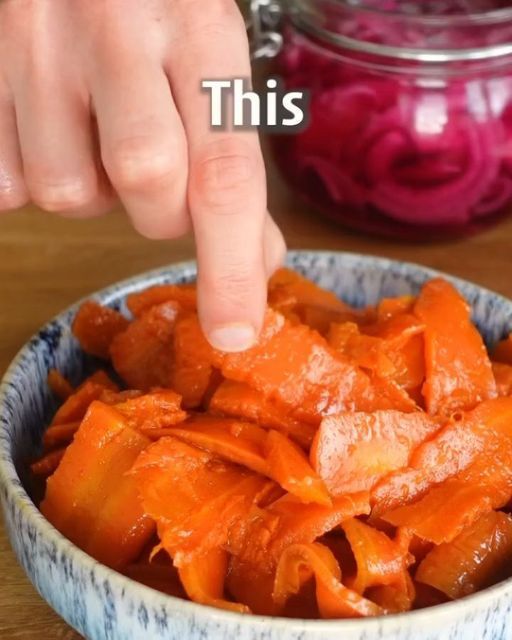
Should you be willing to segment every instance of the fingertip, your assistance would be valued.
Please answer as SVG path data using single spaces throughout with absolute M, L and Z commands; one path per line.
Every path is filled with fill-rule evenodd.
M 257 332 L 254 326 L 246 322 L 234 322 L 215 326 L 207 333 L 207 338 L 211 345 L 218 350 L 231 353 L 241 352 L 253 347 L 257 339 Z
M 240 352 L 249 349 L 256 343 L 264 321 L 267 293 L 266 280 L 263 265 L 253 271 L 242 276 L 239 269 L 213 277 L 210 269 L 205 273 L 200 259 L 198 286 L 198 308 L 199 318 L 206 338 L 213 347 L 224 352 Z

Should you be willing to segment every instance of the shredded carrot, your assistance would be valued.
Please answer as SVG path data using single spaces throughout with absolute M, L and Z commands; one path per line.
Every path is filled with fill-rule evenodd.
M 87 301 L 80 308 L 74 319 L 72 329 L 74 334 L 79 341 L 84 351 L 90 354 L 104 359 L 108 359 L 110 346 L 114 338 L 125 330 L 129 323 L 127 319 L 114 309 L 104 307 L 93 301 Z
M 49 452 L 31 465 L 31 471 L 35 476 L 48 477 L 57 469 L 66 451 L 66 447 L 65 447 Z
M 51 369 L 48 374 L 48 384 L 53 394 L 58 398 L 63 401 L 73 394 L 74 389 L 69 381 L 59 372 L 55 369 Z
M 88 301 L 78 311 L 72 328 L 84 351 L 105 359 L 119 377 L 119 385 L 101 369 L 75 389 L 55 369 L 49 372 L 48 385 L 62 403 L 42 436 L 44 454 L 29 466 L 36 481 L 46 490 L 40 509 L 58 530 L 96 559 L 142 583 L 172 595 L 237 613 L 325 619 L 353 618 L 401 613 L 463 597 L 512 574 L 512 360 L 512 333 L 489 352 L 472 320 L 469 306 L 454 286 L 439 278 L 426 283 L 417 295 L 383 299 L 374 307 L 354 309 L 330 292 L 289 269 L 281 269 L 269 280 L 268 305 L 257 344 L 243 353 L 224 353 L 213 348 L 204 336 L 198 314 L 195 285 L 164 284 L 131 294 L 126 301 L 132 319 Z
M 80 426 L 81 422 L 77 421 L 63 424 L 59 424 L 49 427 L 43 435 L 43 444 L 46 450 L 51 449 L 58 445 L 66 445 L 70 443 L 74 435 Z

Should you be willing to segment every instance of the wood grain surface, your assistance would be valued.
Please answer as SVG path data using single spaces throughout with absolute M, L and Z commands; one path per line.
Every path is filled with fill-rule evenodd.
M 78 298 L 116 281 L 148 269 L 194 257 L 193 239 L 189 237 L 171 242 L 153 242 L 140 238 L 131 229 L 122 212 L 118 211 L 106 217 L 85 221 L 63 220 L 28 207 L 22 211 L 0 217 L 0 369 L 2 374 L 16 352 L 39 326 Z M 463 277 L 512 297 L 512 217 L 487 232 L 472 238 L 444 243 L 411 245 L 353 234 L 325 221 L 306 208 L 285 188 L 273 167 L 269 162 L 269 186 L 270 208 L 285 234 L 289 248 L 347 250 L 417 262 Z M 41 599 L 15 561 L 4 533 L 0 525 L 0 639 L 5 640 L 74 640 L 79 637 Z

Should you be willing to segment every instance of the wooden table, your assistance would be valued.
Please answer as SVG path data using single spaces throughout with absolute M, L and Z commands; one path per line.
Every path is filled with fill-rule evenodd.
M 104 218 L 87 221 L 70 221 L 40 213 L 30 206 L 21 212 L 0 217 L 0 374 L 4 370 L 18 349 L 42 323 L 78 298 L 122 278 L 165 264 L 194 257 L 193 239 L 189 237 L 172 242 L 151 242 L 138 237 L 131 229 L 120 210 Z M 334 249 L 374 254 L 421 263 L 472 280 L 512 298 L 512 217 L 489 231 L 473 238 L 442 244 L 411 245 L 352 234 L 320 218 L 300 204 L 284 186 L 271 164 L 269 170 L 270 207 L 285 234 L 289 248 Z M 5 640 L 74 640 L 79 637 L 40 598 L 15 561 L 4 533 L 0 527 L 0 639 Z

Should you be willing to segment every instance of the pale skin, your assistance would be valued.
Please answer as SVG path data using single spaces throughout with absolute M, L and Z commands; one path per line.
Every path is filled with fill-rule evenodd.
M 244 22 L 234 0 L 0 0 L 0 212 L 16 209 L 31 201 L 48 212 L 79 218 L 95 216 L 109 211 L 117 197 L 121 200 L 136 230 L 150 239 L 173 239 L 193 229 L 197 245 L 199 314 L 205 334 L 213 345 L 227 351 L 242 351 L 253 344 L 262 326 L 268 278 L 283 260 L 284 244 L 281 234 L 267 212 L 265 172 L 257 131 L 213 131 L 209 125 L 209 99 L 200 89 L 201 80 L 250 76 L 250 62 Z

